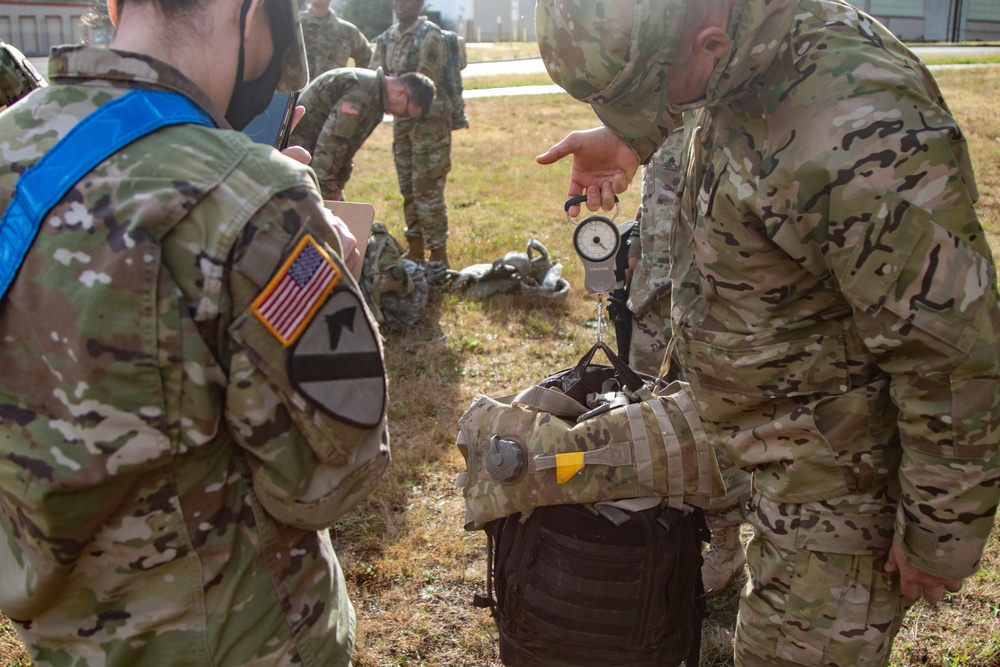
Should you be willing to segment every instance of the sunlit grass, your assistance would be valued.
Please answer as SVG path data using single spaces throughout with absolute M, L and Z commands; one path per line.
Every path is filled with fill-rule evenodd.
M 453 168 L 447 188 L 451 234 L 448 251 L 456 268 L 491 261 L 512 250 L 524 250 L 530 237 L 539 239 L 562 264 L 573 291 L 565 304 L 551 309 L 530 306 L 506 294 L 477 302 L 451 293 L 434 298 L 420 330 L 387 335 L 393 466 L 372 497 L 335 526 L 334 533 L 358 615 L 358 643 L 354 666 L 499 667 L 496 633 L 488 612 L 470 607 L 473 593 L 485 593 L 485 537 L 462 530 L 463 506 L 452 479 L 463 467 L 455 442 L 458 419 L 476 393 L 503 395 L 575 362 L 594 343 L 594 299 L 582 291 L 582 271 L 571 250 L 571 228 L 563 211 L 570 164 L 540 167 L 532 159 L 570 131 L 595 124 L 591 110 L 562 94 L 529 97 L 476 99 L 467 102 L 472 128 L 454 133 Z M 935 665 L 1000 666 L 997 655 L 1000 632 L 1000 557 L 994 540 L 983 561 L 984 570 L 944 603 L 915 607 L 901 633 L 892 658 L 894 667 Z M 969 139 L 981 197 L 979 211 L 995 250 L 1000 248 L 1000 113 L 1000 66 L 935 72 L 949 103 Z M 382 124 L 358 153 L 347 195 L 351 200 L 370 201 L 396 238 L 402 240 L 403 218 L 391 153 L 391 124 Z M 705 632 L 704 665 L 733 665 L 728 643 L 737 603 L 735 591 L 715 600 Z M 6 624 L 0 625 L 0 667 L 29 667 L 19 644 Z M 633 214 L 638 200 L 637 182 L 622 200 L 620 222 Z

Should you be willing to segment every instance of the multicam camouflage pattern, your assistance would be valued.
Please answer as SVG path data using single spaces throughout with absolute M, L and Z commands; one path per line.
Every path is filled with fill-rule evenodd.
M 404 202 L 405 236 L 409 239 L 422 238 L 424 247 L 430 250 L 445 248 L 448 236 L 447 206 L 444 193 L 448 174 L 451 169 L 451 107 L 444 90 L 445 63 L 448 55 L 440 28 L 422 16 L 404 31 L 396 24 L 374 39 L 375 51 L 372 66 L 381 67 L 390 77 L 414 71 L 424 74 L 433 81 L 438 92 L 426 117 L 422 119 L 395 119 L 393 125 L 393 154 L 401 194 Z
M 44 80 L 37 72 L 28 60 L 14 47 L 0 40 L 0 110 L 14 103 L 35 89 L 45 84 Z
M 879 546 L 891 541 L 895 511 L 891 499 L 862 492 L 824 501 L 788 505 L 758 495 L 749 507 L 748 518 L 757 536 L 747 547 L 750 580 L 754 583 L 754 593 L 742 600 L 735 644 L 736 664 L 742 667 L 774 667 L 780 665 L 887 666 L 893 639 L 911 602 L 899 596 L 897 576 L 884 571 L 886 556 Z M 864 532 L 856 530 L 858 521 L 867 528 Z
M 466 469 L 455 482 L 463 488 L 466 509 L 465 530 L 481 530 L 491 520 L 543 506 L 656 496 L 667 497 L 670 506 L 680 509 L 685 504 L 704 505 L 725 492 L 710 444 L 704 437 L 685 383 L 673 383 L 654 396 L 647 387 L 618 406 L 577 423 L 577 418 L 589 409 L 556 390 L 535 386 L 514 396 L 498 399 L 477 395 L 459 422 L 458 447 L 466 461 Z M 495 473 L 496 457 L 494 438 L 511 442 L 521 450 L 521 470 L 511 479 Z M 562 483 L 558 480 L 560 462 L 558 455 L 583 453 L 582 468 Z
M 4 340 L 0 381 L 0 521 L 6 538 L 0 553 L 0 608 L 11 619 L 39 667 L 79 665 L 350 665 L 355 622 L 345 583 L 326 528 L 371 486 L 388 459 L 384 416 L 373 429 L 350 426 L 330 413 L 360 406 L 319 404 L 296 390 L 288 376 L 289 354 L 249 311 L 250 304 L 301 237 L 309 233 L 331 256 L 342 277 L 333 294 L 355 293 L 309 170 L 236 132 L 182 124 L 145 136 L 99 165 L 50 212 L 0 309 L 0 336 Z M 95 107 L 138 87 L 186 93 L 225 127 L 221 114 L 178 71 L 145 56 L 89 47 L 59 47 L 50 58 L 52 84 L 0 115 L 0 205 L 6 208 L 18 176 Z M 353 472 L 365 482 L 344 489 L 344 472 Z
M 629 309 L 636 315 L 642 315 L 651 304 L 663 297 L 669 298 L 670 286 L 670 238 L 677 200 L 677 192 L 681 182 L 684 150 L 684 131 L 680 129 L 672 133 L 643 169 L 641 204 L 636 218 L 639 224 L 638 262 L 631 282 L 628 303 Z M 658 364 L 651 372 L 655 375 L 659 369 Z M 665 335 L 669 339 L 669 323 Z
M 831 587 L 828 576 L 839 560 L 806 575 L 810 552 L 844 554 L 844 544 L 860 545 L 880 563 L 894 537 L 908 560 L 921 570 L 945 578 L 963 578 L 976 571 L 998 500 L 999 315 L 993 257 L 974 209 L 977 192 L 965 141 L 929 72 L 876 21 L 845 4 L 807 0 L 791 3 L 737 2 L 734 52 L 713 75 L 691 144 L 690 162 L 673 240 L 673 329 L 682 365 L 708 432 L 738 465 L 754 469 L 754 488 L 761 498 L 779 504 L 792 520 L 763 515 L 750 550 L 752 581 L 740 622 L 741 649 L 763 656 L 823 654 L 804 663 L 833 665 L 884 664 L 880 656 L 868 663 L 858 657 L 892 638 L 899 622 L 881 623 L 885 609 L 903 614 L 897 579 L 883 600 L 879 580 L 851 579 L 851 586 Z M 815 604 L 835 590 L 846 605 L 857 585 L 871 590 L 871 620 L 862 632 L 840 631 L 822 649 L 822 634 L 803 636 L 797 618 L 816 614 Z M 794 572 L 770 562 L 779 542 L 799 546 Z M 795 580 L 806 593 L 781 595 Z M 776 607 L 789 621 L 775 625 Z M 767 617 L 750 613 L 768 607 Z
M 781 654 L 813 656 L 794 662 L 830 665 L 884 664 L 884 652 L 862 659 L 892 637 L 903 612 L 897 578 L 884 586 L 827 555 L 865 552 L 876 559 L 863 567 L 876 571 L 894 539 L 913 566 L 941 578 L 963 578 L 977 571 L 999 496 L 1000 317 L 993 256 L 973 207 L 978 195 L 965 140 L 929 71 L 878 22 L 849 5 L 829 0 L 735 0 L 730 31 L 735 47 L 712 74 L 693 135 L 673 241 L 673 329 L 681 362 L 708 433 L 740 465 L 753 469 L 758 517 L 756 534 L 748 550 L 753 577 L 742 606 L 737 655 L 756 654 L 742 664 L 775 664 Z M 819 603 L 833 591 L 836 605 L 869 598 L 872 620 L 865 628 L 804 635 L 801 616 L 823 625 Z M 591 34 L 580 48 L 598 49 L 599 35 Z M 842 605 L 836 618 L 864 613 Z M 833 571 L 850 585 L 830 586 Z M 809 570 L 814 555 L 828 565 Z
M 709 431 L 744 465 L 756 467 L 755 487 L 771 499 L 792 503 L 824 500 L 880 487 L 901 497 L 897 525 L 906 555 L 921 569 L 945 577 L 965 577 L 975 571 L 998 497 L 998 381 L 1000 322 L 992 254 L 973 208 L 977 195 L 966 143 L 928 71 L 877 22 L 844 4 L 801 0 L 795 7 L 752 0 L 743 7 L 732 60 L 713 79 L 709 107 L 700 113 L 674 238 L 673 290 L 674 330 L 681 359 Z
M 590 103 L 599 118 L 621 135 L 630 138 L 643 164 L 681 123 L 667 111 L 664 75 L 674 57 L 687 7 L 686 0 L 539 0 L 536 5 L 536 33 L 541 56 L 551 78 L 575 98 Z
M 633 313 L 630 352 L 630 365 L 639 372 L 655 376 L 675 376 L 679 371 L 676 364 L 666 364 L 666 354 L 671 335 L 670 267 L 671 263 L 670 243 L 672 223 L 677 213 L 678 193 L 683 177 L 684 129 L 679 129 L 670 135 L 643 170 L 641 203 L 637 218 L 639 222 L 639 260 L 632 279 L 628 304 Z M 750 474 L 732 463 L 726 451 L 719 449 L 715 453 L 726 490 L 725 495 L 712 501 L 705 509 L 706 522 L 713 531 L 742 524 L 744 520 L 744 506 L 750 496 Z
M 313 80 L 331 70 L 348 66 L 350 57 L 354 59 L 354 66 L 367 69 L 372 59 L 372 49 L 368 40 L 357 26 L 341 18 L 332 10 L 322 17 L 314 16 L 307 2 L 306 7 L 298 13 L 305 42 L 309 73 Z
M 323 196 L 327 199 L 338 199 L 353 171 L 353 157 L 385 116 L 385 76 L 381 69 L 374 71 L 356 68 L 342 68 L 325 72 L 311 82 L 301 94 L 299 103 L 306 107 L 306 112 L 291 133 L 290 144 L 305 147 L 312 155 L 311 166 L 316 173 Z

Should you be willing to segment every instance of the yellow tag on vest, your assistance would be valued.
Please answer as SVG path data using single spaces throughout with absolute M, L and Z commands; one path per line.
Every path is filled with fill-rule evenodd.
M 578 472 L 581 470 L 584 464 L 584 456 L 585 452 L 574 452 L 570 453 L 556 454 L 556 467 L 557 483 L 564 484 Z

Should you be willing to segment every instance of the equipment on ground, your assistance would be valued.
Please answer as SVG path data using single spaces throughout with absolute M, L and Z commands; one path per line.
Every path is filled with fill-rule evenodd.
M 699 665 L 701 622 L 708 612 L 701 579 L 702 543 L 711 539 L 700 508 L 726 493 L 714 452 L 702 426 L 685 382 L 669 382 L 634 372 L 602 339 L 604 294 L 624 285 L 621 229 L 605 216 L 590 216 L 575 226 L 572 243 L 585 268 L 585 289 L 598 296 L 597 341 L 575 367 L 561 371 L 515 394 L 498 398 L 477 395 L 459 422 L 457 445 L 467 465 L 456 479 L 465 500 L 465 528 L 487 533 L 487 591 L 472 604 L 490 609 L 500 634 L 500 660 L 508 667 L 672 667 Z M 612 365 L 593 364 L 595 352 L 603 350 Z M 566 202 L 565 210 L 585 200 L 579 196 Z

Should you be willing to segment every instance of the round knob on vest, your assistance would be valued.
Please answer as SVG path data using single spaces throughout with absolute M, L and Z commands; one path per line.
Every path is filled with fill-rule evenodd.
M 489 473 L 496 481 L 503 483 L 512 482 L 518 479 L 523 473 L 526 462 L 526 456 L 523 446 L 516 441 L 494 436 L 490 439 L 490 444 L 486 459 L 486 466 Z

